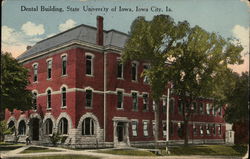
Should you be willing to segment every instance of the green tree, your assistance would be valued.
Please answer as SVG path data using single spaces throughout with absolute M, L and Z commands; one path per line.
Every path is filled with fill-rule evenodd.
M 125 46 L 122 58 L 124 62 L 131 60 L 141 60 L 149 63 L 150 67 L 142 73 L 142 76 L 147 76 L 150 85 L 151 91 L 151 97 L 155 102 L 155 141 L 157 146 L 158 137 L 159 131 L 159 107 L 160 99 L 166 89 L 166 84 L 168 83 L 169 79 L 166 73 L 168 68 L 166 67 L 167 65 L 165 55 L 166 50 L 170 51 L 176 46 L 174 46 L 177 41 L 181 39 L 185 36 L 186 29 L 188 29 L 189 25 L 186 21 L 175 24 L 173 19 L 169 16 L 163 15 L 159 15 L 154 17 L 152 21 L 146 21 L 144 17 L 139 17 L 133 22 L 131 26 L 130 37 L 127 42 Z
M 240 52 L 242 51 L 242 47 L 238 44 L 235 45 L 232 40 L 223 38 L 217 34 L 207 32 L 198 26 L 191 27 L 187 21 L 175 23 L 172 18 L 166 15 L 159 15 L 154 17 L 151 21 L 146 21 L 143 17 L 139 17 L 132 23 L 130 36 L 125 46 L 123 57 L 124 61 L 131 60 L 141 60 L 149 62 L 152 67 L 142 74 L 148 76 L 153 100 L 155 100 L 157 104 L 155 116 L 156 118 L 156 131 L 155 140 L 158 141 L 158 118 L 159 112 L 158 107 L 160 99 L 169 81 L 174 85 L 174 93 L 178 95 L 184 105 L 182 112 L 184 123 L 184 133 L 185 145 L 188 145 L 188 127 L 187 127 L 192 111 L 191 104 L 200 97 L 210 98 L 213 97 L 216 102 L 224 100 L 224 95 L 222 89 L 225 84 L 224 80 L 227 76 L 227 72 L 230 71 L 227 67 L 228 64 L 238 64 L 242 63 Z
M 18 63 L 18 61 L 12 57 L 10 53 L 1 53 L 1 69 L 2 67 L 1 74 L 1 107 L 0 112 L 1 110 L 0 120 L 4 120 L 4 113 L 6 108 L 10 110 L 11 111 L 13 111 L 13 109 L 23 110 L 27 110 L 31 108 L 32 106 L 32 95 L 31 91 L 27 89 L 28 83 L 29 85 L 28 74 L 28 70 L 21 65 L 23 64 Z
M 248 72 L 244 72 L 240 75 L 235 73 L 233 74 L 232 75 L 235 81 L 235 85 L 234 86 L 229 89 L 231 89 L 227 94 L 227 100 L 228 104 L 226 109 L 225 110 L 225 120 L 230 123 L 240 122 L 244 122 L 248 120 L 249 120 L 249 111 L 248 106 L 249 92 L 249 85 L 248 80 L 249 82 L 249 76 Z

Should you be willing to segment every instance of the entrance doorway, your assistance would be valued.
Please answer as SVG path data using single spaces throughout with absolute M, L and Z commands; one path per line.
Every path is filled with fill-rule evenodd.
M 117 132 L 118 142 L 120 142 L 124 141 L 124 123 L 123 122 L 119 122 L 117 125 Z
M 39 140 L 39 119 L 38 118 L 34 118 L 31 120 L 31 124 L 32 136 L 32 140 Z

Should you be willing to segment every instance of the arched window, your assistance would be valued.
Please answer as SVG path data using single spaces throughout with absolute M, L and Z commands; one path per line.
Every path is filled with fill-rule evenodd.
M 36 110 L 37 108 L 37 93 L 35 91 L 33 94 L 33 109 Z
M 95 134 L 94 129 L 95 126 L 94 121 L 92 118 L 86 118 L 82 123 L 82 135 L 94 135 Z
M 21 135 L 25 135 L 26 133 L 26 125 L 24 120 L 23 120 L 21 121 L 20 122 L 18 128 L 18 134 Z
M 62 94 L 61 96 L 62 100 L 62 107 L 66 107 L 66 88 L 64 86 L 61 90 Z
M 47 108 L 51 108 L 51 90 L 47 90 Z
M 53 128 L 53 123 L 51 119 L 47 119 L 45 122 L 45 134 L 47 135 L 52 134 Z
M 59 123 L 59 127 L 58 132 L 60 134 L 68 134 L 68 120 L 66 118 L 62 118 Z
M 10 129 L 13 134 L 15 130 L 15 124 L 13 120 L 11 120 L 8 124 L 8 128 Z

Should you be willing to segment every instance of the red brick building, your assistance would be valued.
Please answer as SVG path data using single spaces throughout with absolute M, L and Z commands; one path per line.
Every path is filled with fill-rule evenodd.
M 24 142 L 27 134 L 31 137 L 31 140 L 43 143 L 49 143 L 49 137 L 54 132 L 58 132 L 66 138 L 65 144 L 74 147 L 109 147 L 123 145 L 139 145 L 152 144 L 154 140 L 153 127 L 154 129 L 154 117 L 153 102 L 150 98 L 150 90 L 146 78 L 140 76 L 141 72 L 147 68 L 148 64 L 141 61 L 132 61 L 125 64 L 120 63 L 121 52 L 128 37 L 127 34 L 115 30 L 103 31 L 103 17 L 97 17 L 97 28 L 85 25 L 81 25 L 41 41 L 28 48 L 18 59 L 24 66 L 30 70 L 30 84 L 28 88 L 31 89 L 34 95 L 34 109 L 23 112 L 16 110 L 12 112 L 6 111 L 6 119 L 10 127 L 15 126 L 20 142 Z M 223 117 L 223 110 L 214 110 L 211 100 L 201 99 L 194 106 L 194 113 L 189 123 L 189 131 L 190 142 L 197 143 L 217 143 L 224 142 L 225 124 Z M 171 95 L 170 100 L 170 119 L 169 134 L 171 143 L 182 143 L 181 131 L 183 122 L 181 114 L 182 105 L 178 100 L 178 96 Z M 163 96 L 160 107 L 160 111 L 159 136 L 160 142 L 164 143 L 166 139 L 166 96 Z M 9 135 L 6 140 L 13 140 L 14 135 Z

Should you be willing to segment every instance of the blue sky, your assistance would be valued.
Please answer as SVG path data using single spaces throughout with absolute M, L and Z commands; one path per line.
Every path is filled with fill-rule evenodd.
M 249 53 L 249 3 L 248 6 L 246 0 L 174 0 L 104 0 L 5 0 L 2 4 L 2 50 L 12 52 L 14 57 L 20 55 L 25 49 L 27 45 L 33 45 L 38 41 L 72 27 L 82 24 L 96 26 L 96 16 L 100 15 L 104 17 L 104 29 L 108 30 L 113 29 L 121 31 L 126 33 L 130 30 L 130 26 L 133 20 L 138 16 L 145 16 L 148 21 L 155 15 L 160 14 L 167 14 L 174 18 L 175 22 L 186 20 L 192 25 L 190 26 L 198 25 L 210 32 L 216 32 L 226 38 L 229 37 L 237 37 L 245 48 L 243 52 L 244 54 Z M 86 12 L 82 11 L 82 6 L 95 7 L 104 7 L 109 8 L 109 12 Z M 63 8 L 65 12 L 44 12 L 40 11 L 40 6 L 54 6 L 58 8 Z M 112 12 L 111 9 L 115 7 L 132 8 L 134 12 Z M 39 7 L 39 11 L 21 11 L 21 6 L 30 7 Z M 66 10 L 67 6 L 76 7 L 80 8 L 80 11 L 76 12 L 67 12 Z M 148 8 L 149 12 L 135 12 L 135 6 L 142 8 Z M 164 12 L 153 12 L 149 9 L 153 6 L 162 9 Z M 240 68 L 244 70 L 248 68 L 248 56 L 244 56 L 246 63 Z M 167 7 L 171 8 L 172 12 L 166 12 L 165 9 Z

